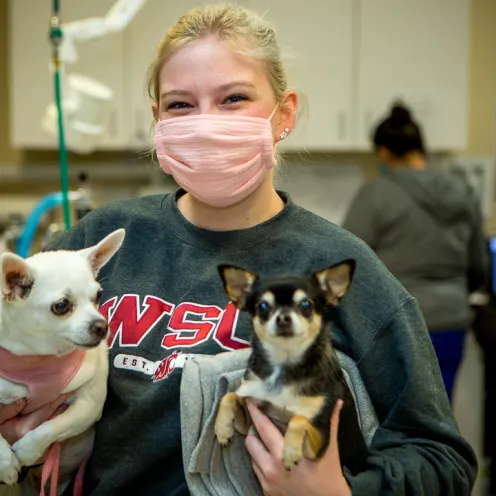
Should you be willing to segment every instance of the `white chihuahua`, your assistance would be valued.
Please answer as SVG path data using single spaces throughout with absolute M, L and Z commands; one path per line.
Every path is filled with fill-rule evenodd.
M 73 393 L 69 406 L 63 412 L 26 433 L 11 446 L 0 434 L 0 482 L 11 486 L 17 482 L 21 468 L 35 465 L 53 443 L 65 441 L 87 432 L 100 418 L 107 393 L 108 361 L 106 339 L 109 326 L 98 311 L 101 289 L 96 279 L 97 272 L 113 257 L 123 243 L 125 231 L 119 228 L 95 246 L 83 250 L 44 252 L 25 259 L 11 253 L 3 253 L 0 257 L 0 407 L 27 399 L 26 407 L 34 405 L 42 406 L 44 400 L 52 401 L 50 388 L 56 381 L 61 387 L 56 396 Z M 46 378 L 53 383 L 45 392 L 39 377 L 45 363 L 50 368 Z M 28 378 L 26 382 L 11 379 L 25 372 Z

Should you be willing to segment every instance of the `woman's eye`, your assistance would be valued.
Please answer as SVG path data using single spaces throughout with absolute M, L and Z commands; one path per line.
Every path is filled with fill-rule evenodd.
M 192 107 L 191 106 L 189 103 L 185 102 L 175 102 L 168 105 L 167 105 L 166 109 L 167 111 L 172 110 L 180 110 L 188 108 Z
M 224 100 L 224 103 L 232 104 L 233 103 L 237 103 L 248 100 L 248 99 L 246 96 L 238 94 L 230 96 Z

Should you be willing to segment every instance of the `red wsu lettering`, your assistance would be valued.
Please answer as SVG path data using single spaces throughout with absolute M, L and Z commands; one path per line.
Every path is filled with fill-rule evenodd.
M 214 305 L 204 305 L 186 302 L 174 307 L 174 305 L 154 296 L 146 296 L 141 306 L 139 295 L 125 295 L 118 301 L 118 297 L 113 297 L 100 306 L 100 312 L 109 323 L 109 332 L 108 344 L 110 348 L 117 342 L 120 347 L 137 347 L 155 327 L 165 315 L 171 315 L 168 327 L 169 333 L 164 336 L 162 346 L 167 349 L 176 348 L 190 348 L 206 341 L 211 338 L 219 344 L 224 350 L 234 350 L 248 347 L 249 343 L 234 336 L 239 313 L 233 304 L 229 303 L 224 310 Z M 201 318 L 196 320 L 188 320 L 188 314 L 196 315 Z
M 209 306 L 199 305 L 192 303 L 182 303 L 176 307 L 169 323 L 168 328 L 172 333 L 165 335 L 161 345 L 167 349 L 178 347 L 191 347 L 206 341 L 215 327 L 216 321 L 222 313 L 221 309 L 215 306 Z M 187 320 L 188 314 L 202 316 L 202 320 Z
M 146 296 L 143 303 L 144 310 L 142 312 L 138 295 L 124 295 L 116 306 L 109 319 L 109 327 L 110 333 L 108 341 L 109 347 L 112 347 L 118 338 L 120 346 L 125 347 L 137 347 L 142 341 L 156 325 L 164 315 L 170 315 L 174 309 L 173 305 L 159 298 L 151 296 Z M 110 315 L 110 308 L 106 310 Z M 109 304 L 107 301 L 102 307 Z
M 222 348 L 229 350 L 235 350 L 249 347 L 249 343 L 234 336 L 234 333 L 236 328 L 238 315 L 239 313 L 231 301 L 226 307 L 224 311 L 221 319 L 217 327 L 214 338 Z

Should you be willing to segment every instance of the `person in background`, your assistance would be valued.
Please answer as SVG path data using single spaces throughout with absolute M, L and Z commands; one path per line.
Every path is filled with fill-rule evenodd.
M 395 104 L 390 113 L 377 127 L 373 133 L 373 141 L 375 152 L 381 163 L 381 176 L 365 184 L 357 194 L 345 218 L 343 227 L 358 236 L 372 248 L 393 274 L 417 300 L 425 318 L 438 359 L 447 392 L 451 402 L 455 378 L 462 359 L 466 334 L 471 322 L 469 293 L 484 286 L 488 271 L 488 259 L 479 204 L 469 184 L 453 175 L 429 168 L 421 129 L 404 105 Z

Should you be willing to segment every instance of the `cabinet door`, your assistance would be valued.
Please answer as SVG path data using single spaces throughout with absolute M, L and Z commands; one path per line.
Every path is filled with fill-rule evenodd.
M 288 57 L 285 64 L 289 79 L 289 85 L 300 93 L 302 106 L 297 125 L 290 138 L 280 143 L 280 149 L 313 150 L 348 149 L 353 145 L 352 111 L 353 101 L 353 29 L 353 2 L 349 0 L 311 0 L 303 1 L 273 0 L 240 0 L 240 4 L 255 11 L 274 24 L 278 40 L 283 52 Z
M 395 99 L 401 99 L 412 108 L 415 116 L 423 127 L 426 143 L 430 150 L 461 149 L 465 147 L 467 132 L 468 78 L 470 0 L 361 0 L 359 11 L 359 38 L 358 107 L 356 119 L 359 129 L 359 147 L 370 148 L 370 133 L 376 122 L 386 114 Z
M 165 35 L 169 27 L 190 9 L 197 7 L 202 3 L 197 0 L 185 0 L 179 2 L 160 0 L 148 0 L 126 31 L 125 39 L 126 55 L 126 63 L 129 69 L 126 75 L 126 85 L 127 115 L 126 119 L 129 123 L 127 141 L 134 148 L 148 150 L 153 147 L 153 130 L 154 122 L 151 107 L 152 103 L 147 93 L 146 82 L 146 77 L 149 65 L 155 60 L 158 45 Z
M 10 40 L 11 142 L 14 147 L 25 148 L 52 149 L 57 147 L 57 139 L 47 135 L 40 125 L 47 105 L 54 99 L 53 74 L 50 69 L 51 61 L 51 45 L 49 41 L 49 23 L 51 16 L 52 0 L 10 0 Z M 65 66 L 66 73 L 79 73 L 96 79 L 109 86 L 114 93 L 105 133 L 99 145 L 99 149 L 119 149 L 127 146 L 124 133 L 123 104 L 124 67 L 122 33 L 117 33 L 101 39 L 78 44 L 77 48 L 79 57 L 77 63 Z M 105 15 L 116 0 L 64 0 L 61 4 L 61 20 L 66 22 Z

